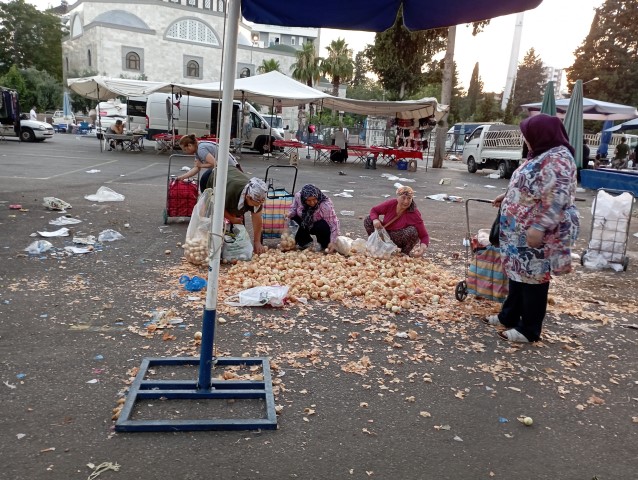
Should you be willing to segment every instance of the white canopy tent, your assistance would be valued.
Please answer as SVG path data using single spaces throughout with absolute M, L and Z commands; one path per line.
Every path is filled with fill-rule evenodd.
M 364 115 L 391 116 L 402 118 L 425 118 L 433 115 L 437 121 L 447 112 L 448 106 L 439 105 L 435 98 L 424 98 L 419 100 L 397 101 L 369 101 L 335 97 L 327 93 L 317 90 L 276 71 L 239 79 L 234 81 L 233 98 L 239 100 L 247 99 L 254 103 L 268 106 L 274 104 L 286 107 L 309 103 L 321 104 L 325 108 Z M 90 77 L 68 79 L 67 83 L 70 89 L 83 96 L 96 99 L 104 99 L 117 96 L 137 97 L 159 92 L 169 93 L 174 92 L 209 98 L 221 98 L 224 83 L 216 82 L 189 85 L 165 82 L 154 82 L 94 76 Z

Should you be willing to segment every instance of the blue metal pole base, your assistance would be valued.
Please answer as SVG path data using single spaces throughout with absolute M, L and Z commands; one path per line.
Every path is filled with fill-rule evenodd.
M 262 366 L 263 381 L 243 380 L 212 380 L 209 388 L 200 388 L 196 380 L 145 380 L 149 369 L 160 366 L 200 366 L 200 360 L 192 357 L 181 358 L 145 358 L 135 379 L 129 390 L 125 404 L 115 425 L 115 430 L 119 432 L 199 431 L 212 430 L 240 430 L 277 429 L 277 422 L 269 361 L 267 357 L 256 357 L 248 358 L 236 357 L 216 358 L 214 368 L 222 368 L 230 366 Z M 131 416 L 137 401 L 160 398 L 164 399 L 217 400 L 242 399 L 263 399 L 265 403 L 265 416 L 261 418 L 232 418 L 196 419 L 134 420 Z

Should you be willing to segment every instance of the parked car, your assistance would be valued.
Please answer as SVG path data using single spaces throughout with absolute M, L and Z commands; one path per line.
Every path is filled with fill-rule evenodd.
M 54 134 L 53 127 L 47 123 L 29 119 L 29 114 L 19 114 L 19 110 L 14 110 L 14 105 L 19 104 L 18 94 L 14 91 L 0 87 L 0 94 L 3 100 L 0 104 L 0 134 L 4 137 L 17 137 L 22 141 L 43 141 L 48 138 L 52 138 Z

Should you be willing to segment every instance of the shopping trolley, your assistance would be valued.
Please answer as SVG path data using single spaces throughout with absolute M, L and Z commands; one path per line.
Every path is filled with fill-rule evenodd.
M 193 177 L 193 180 L 180 181 L 175 178 L 179 175 L 179 170 L 172 171 L 177 167 L 173 167 L 173 162 L 177 159 L 187 160 L 190 164 L 195 157 L 191 155 L 175 154 L 169 157 L 166 193 L 166 202 L 163 214 L 164 224 L 168 224 L 168 219 L 174 217 L 190 217 L 193 209 L 197 202 L 198 196 L 198 182 L 199 176 Z
M 466 199 L 465 206 L 467 231 L 463 242 L 466 248 L 465 261 L 465 279 L 457 284 L 455 290 L 455 296 L 458 301 L 464 301 L 469 293 L 479 297 L 499 302 L 503 302 L 508 292 L 508 281 L 502 266 L 499 247 L 494 246 L 485 241 L 481 241 L 482 237 L 489 238 L 489 229 L 472 234 L 470 227 L 470 220 L 469 203 L 473 202 L 493 204 L 491 200 L 479 199 Z
M 262 240 L 273 238 L 280 238 L 282 234 L 288 227 L 288 214 L 293 201 L 298 171 L 297 166 L 287 165 L 271 165 L 266 169 L 265 180 L 268 187 L 266 199 L 263 206 L 262 223 Z

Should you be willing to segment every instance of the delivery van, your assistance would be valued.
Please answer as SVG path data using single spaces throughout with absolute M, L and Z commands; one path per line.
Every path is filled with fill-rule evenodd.
M 135 111 L 129 115 L 129 121 L 133 124 L 145 123 L 145 129 L 148 133 L 147 137 L 151 139 L 155 134 L 171 132 L 174 126 L 176 134 L 194 134 L 198 136 L 217 135 L 221 110 L 221 101 L 217 99 L 206 98 L 184 95 L 177 99 L 169 94 L 156 93 L 145 97 L 137 97 L 129 99 L 129 107 L 135 104 Z M 231 130 L 231 139 L 242 138 L 242 147 L 263 153 L 267 151 L 273 140 L 283 140 L 283 135 L 274 129 L 270 130 L 270 124 L 249 104 L 249 117 L 246 122 L 247 128 L 242 129 L 241 101 L 235 100 L 233 106 Z
M 522 160 L 523 145 L 524 141 L 519 127 L 515 125 L 495 124 L 483 124 L 474 129 L 472 133 L 466 136 L 462 156 L 463 160 L 467 165 L 468 172 L 472 173 L 485 168 L 498 170 L 499 178 L 509 178 Z
M 284 131 L 290 128 L 284 125 L 283 119 L 281 115 L 271 114 L 264 114 L 263 117 L 272 128 L 272 129 L 277 131 L 283 138 L 284 134 Z

